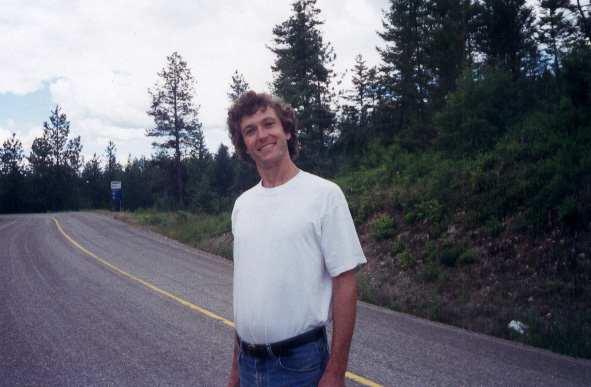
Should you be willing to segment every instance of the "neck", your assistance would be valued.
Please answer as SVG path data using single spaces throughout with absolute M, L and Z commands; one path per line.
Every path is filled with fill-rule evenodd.
M 295 176 L 299 170 L 292 160 L 290 158 L 285 162 L 280 164 L 267 167 L 263 165 L 257 165 L 257 169 L 259 174 L 261 178 L 263 187 L 267 188 L 271 188 L 276 187 L 285 183 Z

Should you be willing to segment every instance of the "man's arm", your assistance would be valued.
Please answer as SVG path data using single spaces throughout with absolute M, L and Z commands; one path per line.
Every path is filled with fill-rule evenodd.
M 319 383 L 319 386 L 344 386 L 345 374 L 347 368 L 348 358 L 356 317 L 357 285 L 355 274 L 355 270 L 349 270 L 332 279 L 333 286 L 332 303 L 333 332 L 332 337 L 331 354 L 325 371 Z
M 240 383 L 239 382 L 238 359 L 238 345 L 237 340 L 234 340 L 234 344 L 232 364 L 228 383 L 228 387 L 239 387 Z

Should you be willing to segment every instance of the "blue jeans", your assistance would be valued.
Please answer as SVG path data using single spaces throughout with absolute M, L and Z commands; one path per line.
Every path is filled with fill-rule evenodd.
M 326 334 L 324 334 L 318 339 L 291 349 L 286 355 L 275 355 L 268 346 L 266 356 L 258 357 L 250 355 L 239 349 L 239 374 L 241 387 L 272 387 L 287 386 L 292 387 L 307 386 L 317 386 L 319 381 L 322 376 L 327 364 L 329 355 Z

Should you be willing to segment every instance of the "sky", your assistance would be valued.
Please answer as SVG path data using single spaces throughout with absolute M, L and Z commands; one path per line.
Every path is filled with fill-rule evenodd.
M 80 135 L 86 161 L 95 153 L 103 157 L 109 139 L 116 143 L 118 160 L 124 164 L 131 153 L 132 157 L 149 156 L 155 152 L 144 132 L 154 123 L 146 113 L 150 103 L 148 91 L 158 80 L 157 74 L 165 65 L 167 56 L 176 51 L 186 60 L 196 81 L 195 103 L 200 106 L 199 117 L 202 123 L 207 146 L 213 154 L 222 142 L 230 147 L 225 122 L 229 101 L 227 95 L 232 74 L 237 69 L 255 91 L 269 91 L 268 83 L 274 78 L 271 69 L 275 57 L 268 48 L 273 42 L 272 29 L 292 14 L 292 1 L 282 0 L 196 0 L 58 1 L 0 0 L 0 144 L 14 132 L 23 143 L 26 156 L 34 139 L 42 134 L 43 122 L 49 119 L 50 111 L 59 104 L 71 122 L 71 137 Z M 382 14 L 389 0 L 316 0 L 325 24 L 321 28 L 325 42 L 331 42 L 337 55 L 333 68 L 341 74 L 352 67 L 356 54 L 362 54 L 370 66 L 380 62 L 375 46 L 384 46 L 376 32 L 381 30 Z M 350 74 L 345 74 L 343 87 L 350 85 Z

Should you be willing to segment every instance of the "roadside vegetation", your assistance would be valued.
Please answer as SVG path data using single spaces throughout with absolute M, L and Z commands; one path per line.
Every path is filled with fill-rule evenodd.
M 390 0 L 378 27 L 384 44 L 378 49 L 380 63 L 370 65 L 361 55 L 351 58 L 350 89 L 338 89 L 342 78 L 334 72 L 335 48 L 323 39 L 321 11 L 314 0 L 294 1 L 291 16 L 273 28 L 271 92 L 289 102 L 299 114 L 302 151 L 297 163 L 303 169 L 335 180 L 345 192 L 369 262 L 359 273 L 361 299 L 400 311 L 580 357 L 591 358 L 591 24 L 590 6 L 569 0 L 424 0 Z M 152 158 L 129 158 L 124 168 L 116 159 L 114 142 L 106 148 L 104 168 L 98 155 L 82 163 L 80 137 L 69 138 L 69 120 L 57 106 L 25 159 L 21 141 L 13 135 L 0 148 L 0 213 L 111 207 L 109 181 L 122 180 L 124 212 L 116 217 L 231 259 L 230 211 L 237 196 L 258 181 L 255 169 L 237 159 L 223 143 L 214 154 L 206 148 L 197 107 L 193 102 L 194 84 L 190 69 L 179 53 L 171 54 L 150 91 L 152 102 L 148 112 L 155 126 L 146 132 L 157 141 Z M 228 96 L 232 102 L 250 87 L 238 70 L 232 75 Z M 508 327 L 513 320 L 526 327 L 521 333 Z

